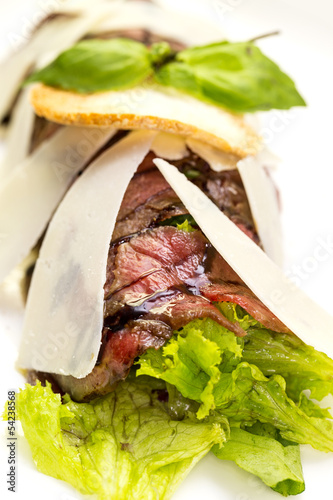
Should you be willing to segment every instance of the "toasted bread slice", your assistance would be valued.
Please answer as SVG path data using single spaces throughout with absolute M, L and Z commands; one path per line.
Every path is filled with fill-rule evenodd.
M 246 123 L 242 116 L 233 114 L 222 108 L 202 102 L 178 91 L 153 84 L 146 84 L 122 91 L 111 91 L 92 94 L 81 94 L 52 88 L 42 84 L 38 84 L 32 88 L 31 101 L 36 113 L 48 120 L 67 125 L 105 127 L 114 127 L 120 129 L 149 129 L 175 133 L 201 140 L 222 150 L 243 157 L 256 154 L 261 148 L 261 142 L 258 136 Z

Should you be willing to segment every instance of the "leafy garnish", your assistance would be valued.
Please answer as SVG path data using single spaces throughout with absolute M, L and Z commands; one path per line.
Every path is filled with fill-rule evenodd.
M 188 49 L 177 54 L 174 61 L 167 64 L 160 69 L 155 76 L 158 82 L 178 89 L 190 94 L 199 99 L 223 106 L 238 112 L 252 112 L 260 110 L 277 109 L 288 109 L 294 106 L 304 106 L 305 102 L 298 92 L 293 81 L 252 42 L 231 43 L 226 41 Z
M 177 215 L 164 220 L 159 223 L 159 225 L 164 226 L 173 226 L 179 228 L 184 224 L 187 224 L 192 227 L 197 227 L 197 225 L 193 217 L 189 214 L 184 214 L 182 215 Z
M 286 439 L 301 444 L 308 444 L 321 451 L 333 451 L 333 421 L 320 417 L 310 416 L 299 406 L 287 396 L 285 389 L 285 380 L 279 375 L 274 375 L 268 378 L 254 365 L 242 361 L 231 374 L 222 374 L 219 382 L 214 391 L 215 404 L 219 411 L 233 423 L 251 424 L 257 421 L 264 423 L 270 423 L 280 430 L 281 436 Z
M 214 444 L 221 445 L 226 437 L 220 424 L 193 422 L 188 419 L 178 421 L 171 418 L 166 409 L 158 399 L 158 391 L 154 390 L 154 380 L 150 384 L 143 378 L 120 384 L 115 392 L 87 403 L 74 403 L 67 395 L 62 405 L 60 395 L 53 393 L 50 386 L 43 387 L 39 384 L 34 387 L 29 385 L 17 395 L 17 404 L 24 433 L 30 445 L 35 462 L 41 472 L 66 481 L 85 494 L 96 494 L 100 500 L 124 500 L 169 499 L 180 482 L 189 471 L 211 448 Z
M 160 85 L 172 87 L 191 95 L 200 100 L 224 107 L 236 112 L 254 112 L 259 110 L 280 109 L 288 109 L 294 106 L 304 106 L 305 102 L 298 92 L 293 81 L 252 42 L 231 43 L 226 41 L 188 49 L 175 53 L 166 42 L 158 42 L 148 49 L 141 43 L 123 37 L 110 40 L 88 40 L 80 42 L 58 56 L 52 63 L 28 77 L 25 83 L 40 81 L 47 85 L 63 89 L 84 93 L 112 90 L 119 90 L 132 87 L 143 82 L 150 76 Z
M 263 433 L 257 435 L 236 427 L 232 427 L 230 431 L 230 436 L 226 443 L 221 447 L 213 446 L 213 452 L 220 459 L 233 461 L 241 468 L 261 478 L 263 482 L 274 490 L 285 496 L 290 495 L 295 495 L 301 493 L 305 488 L 300 457 L 299 446 L 290 443 L 285 446 L 280 442 L 272 437 Z
M 165 381 L 175 386 L 182 396 L 200 403 L 197 418 L 202 419 L 214 413 L 227 418 L 234 425 L 252 425 L 257 422 L 272 424 L 279 430 L 282 437 L 295 443 L 310 444 L 315 448 L 324 451 L 333 451 L 333 422 L 328 419 L 330 415 L 327 410 L 321 408 L 314 402 L 303 396 L 294 400 L 287 395 L 285 378 L 278 374 L 266 377 L 252 358 L 252 364 L 245 361 L 242 351 L 242 340 L 207 317 L 202 320 L 195 320 L 181 330 L 160 350 L 149 349 L 139 360 L 140 367 L 137 374 L 145 374 Z M 220 305 L 221 310 L 228 313 L 229 319 L 237 317 L 241 326 L 248 326 L 251 337 L 274 337 L 274 332 L 265 331 L 258 322 L 245 313 L 236 305 L 227 308 Z M 285 341 L 290 364 L 297 364 L 297 351 L 293 358 L 293 352 Z M 279 366 L 279 356 L 276 361 L 272 358 L 270 364 L 272 374 Z M 321 354 L 311 348 L 314 357 Z M 245 336 L 245 352 L 248 341 Z M 258 351 L 258 358 L 260 362 L 261 351 Z
M 129 39 L 120 38 L 108 40 L 89 40 L 80 42 L 62 53 L 50 64 L 44 68 L 32 74 L 25 82 L 28 83 L 40 81 L 50 86 L 68 90 L 73 90 L 80 93 L 88 93 L 109 90 L 118 90 L 131 87 L 141 82 L 152 73 L 149 51 L 143 44 Z
M 249 334 L 242 340 L 209 318 L 195 320 L 176 332 L 166 345 L 158 350 L 150 349 L 140 357 L 136 370 L 109 395 L 97 398 L 89 403 L 75 403 L 66 395 L 61 403 L 61 397 L 53 393 L 49 385 L 32 387 L 28 385 L 17 395 L 17 411 L 38 467 L 42 472 L 67 481 L 83 493 L 96 494 L 99 499 L 166 499 L 170 497 L 181 480 L 200 458 L 212 448 L 217 457 L 235 462 L 242 468 L 256 475 L 274 490 L 284 495 L 297 494 L 305 490 L 298 445 L 306 443 L 322 451 L 333 451 L 333 424 L 328 411 L 299 391 L 286 392 L 286 382 L 278 371 L 291 377 L 295 374 L 302 387 L 306 387 L 306 380 L 314 374 L 318 385 L 320 380 L 331 377 L 331 361 L 290 335 L 283 335 L 266 329 L 236 304 L 215 304 L 232 321 L 237 321 Z
M 294 400 L 298 400 L 301 392 L 306 389 L 311 390 L 311 397 L 320 400 L 328 394 L 333 393 L 333 361 L 325 354 L 317 351 L 312 347 L 307 345 L 294 335 L 278 333 L 262 328 L 255 327 L 248 330 L 245 340 L 243 355 L 243 359 L 251 363 L 256 364 L 265 375 L 280 374 L 286 379 L 287 385 L 287 392 Z
M 210 410 L 215 409 L 215 401 L 213 392 L 219 381 L 221 374 L 220 367 L 223 362 L 229 364 L 231 360 L 241 356 L 241 350 L 233 334 L 209 318 L 193 321 L 182 330 L 179 334 L 171 339 L 166 346 L 157 351 L 150 349 L 139 359 L 140 367 L 136 375 L 148 375 L 165 381 L 175 386 L 184 397 L 202 403 L 197 413 L 197 417 L 201 419 L 209 415 Z
M 256 320 L 241 307 L 235 303 L 227 302 L 223 302 L 219 303 L 216 303 L 216 307 L 222 312 L 224 316 L 232 322 L 236 322 L 247 332 L 251 326 L 261 327 L 261 324 Z M 246 339 L 248 338 L 246 335 Z

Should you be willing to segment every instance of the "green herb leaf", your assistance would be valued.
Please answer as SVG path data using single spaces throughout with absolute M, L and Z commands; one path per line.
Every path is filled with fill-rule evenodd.
M 223 447 L 214 446 L 212 450 L 217 457 L 223 460 L 229 460 L 233 461 L 241 468 L 259 477 L 263 482 L 274 490 L 285 496 L 290 495 L 296 495 L 302 492 L 305 488 L 300 457 L 299 445 L 291 445 L 283 446 L 280 442 L 268 435 L 257 435 L 238 428 L 230 428 L 230 437 Z
M 158 400 L 158 392 L 154 390 L 155 382 L 147 383 L 146 377 L 130 382 L 122 382 L 114 392 L 106 396 L 98 398 L 89 403 L 75 403 L 66 395 L 62 405 L 60 395 L 53 393 L 50 386 L 43 387 L 39 384 L 34 387 L 28 385 L 17 395 L 17 404 L 23 429 L 32 451 L 33 458 L 41 472 L 68 482 L 84 494 L 96 494 L 99 500 L 114 499 L 139 500 L 154 499 L 166 500 L 170 498 L 181 481 L 189 471 L 211 448 L 215 444 L 221 444 L 225 439 L 224 431 L 219 424 L 195 422 L 185 419 L 181 421 L 172 420 L 164 406 Z
M 192 226 L 189 222 L 187 218 L 183 223 L 177 224 L 177 229 L 186 232 L 194 232 L 196 229 L 192 227 Z
M 179 228 L 185 223 L 186 223 L 191 227 L 197 226 L 196 222 L 190 214 L 185 214 L 181 215 L 177 215 L 164 220 L 160 222 L 159 223 L 160 226 L 173 226 Z
M 160 42 L 152 45 L 149 50 L 144 44 L 125 38 L 109 40 L 89 40 L 80 42 L 70 49 L 59 55 L 56 60 L 43 69 L 31 75 L 25 83 L 41 81 L 47 85 L 81 93 L 87 93 L 110 90 L 118 90 L 133 87 L 154 73 L 157 83 L 176 88 L 201 100 L 239 112 L 250 112 L 273 109 L 288 109 L 293 106 L 304 106 L 305 102 L 298 92 L 293 81 L 252 42 L 231 43 L 226 41 L 188 49 L 175 54 L 167 42 Z
M 31 75 L 25 82 L 28 83 L 40 81 L 47 85 L 81 93 L 86 93 L 110 90 L 117 90 L 132 87 L 141 82 L 152 73 L 149 51 L 143 44 L 129 39 L 121 38 L 107 40 L 90 40 L 80 42 L 58 56 L 52 63 L 41 70 Z
M 158 70 L 155 74 L 156 79 L 160 84 L 171 86 L 190 94 L 199 99 L 223 106 L 237 112 L 252 112 L 260 110 L 277 109 L 288 109 L 294 106 L 304 106 L 305 102 L 298 92 L 293 81 L 272 61 L 262 53 L 260 49 L 251 42 L 232 43 L 226 42 L 221 42 L 199 47 L 195 47 L 179 52 L 174 61 L 167 64 Z
M 168 42 L 160 41 L 162 42 L 157 42 L 151 45 L 150 50 L 150 56 L 152 64 L 154 67 L 158 67 L 170 60 L 174 57 L 176 53 L 172 50 Z

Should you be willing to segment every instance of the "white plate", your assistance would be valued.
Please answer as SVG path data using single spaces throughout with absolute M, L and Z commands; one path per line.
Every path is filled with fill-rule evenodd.
M 315 4 L 309 0 L 210 0 L 163 0 L 183 10 L 189 9 L 222 24 L 230 40 L 248 39 L 267 32 L 280 30 L 282 35 L 261 40 L 259 46 L 291 75 L 309 106 L 304 109 L 295 109 L 289 112 L 272 112 L 265 115 L 261 129 L 270 147 L 283 160 L 275 176 L 280 189 L 283 205 L 283 226 L 285 234 L 286 271 L 299 281 L 300 286 L 326 309 L 332 312 L 333 246 L 333 203 L 332 121 L 333 9 L 330 0 L 317 0 Z M 278 499 L 279 495 L 268 489 L 258 479 L 239 469 L 233 463 L 220 461 L 210 454 L 190 474 L 174 496 L 175 500 L 200 500 L 204 497 L 210 500 L 259 500 Z M 1 287 L 0 292 L 0 322 L 1 338 L 0 361 L 0 407 L 5 400 L 7 391 L 22 386 L 24 380 L 14 369 L 22 316 L 22 307 L 12 292 Z M 18 469 L 16 500 L 32 499 L 37 500 L 70 500 L 83 498 L 68 485 L 38 473 L 32 461 L 29 449 L 24 439 L 20 436 L 17 443 Z M 0 5 L 0 54 L 4 52 L 15 35 L 23 35 L 48 2 L 13 0 Z M 317 452 L 308 447 L 302 447 L 302 459 L 307 490 L 297 497 L 301 500 L 313 500 L 327 497 L 330 490 L 333 465 L 333 456 Z M 2 437 L 0 448 L 0 499 L 13 498 L 6 485 L 8 468 L 5 438 Z

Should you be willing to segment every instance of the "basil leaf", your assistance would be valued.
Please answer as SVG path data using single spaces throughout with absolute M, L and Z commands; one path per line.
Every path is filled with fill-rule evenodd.
M 298 92 L 293 81 L 272 61 L 262 53 L 260 49 L 251 42 L 232 43 L 226 42 L 220 42 L 201 47 L 195 47 L 179 52 L 174 61 L 167 64 L 158 70 L 155 74 L 156 79 L 160 84 L 171 86 L 190 94 L 199 99 L 223 106 L 238 112 L 252 112 L 260 110 L 279 109 L 288 109 L 294 106 L 304 106 L 305 102 Z
M 174 87 L 201 100 L 225 107 L 237 112 L 250 112 L 273 109 L 288 109 L 293 106 L 304 106 L 305 102 L 298 92 L 293 81 L 272 61 L 263 54 L 252 42 L 230 43 L 225 41 L 204 46 L 187 49 L 176 54 L 166 42 L 155 43 L 149 50 L 144 44 L 129 39 L 120 38 L 109 40 L 89 40 L 81 42 L 61 54 L 48 66 L 30 76 L 25 83 L 40 81 L 50 86 L 84 93 L 131 88 L 153 74 L 157 82 L 163 85 Z
M 117 90 L 131 87 L 139 83 L 152 73 L 149 50 L 142 44 L 129 39 L 117 38 L 110 40 L 93 40 L 83 41 L 62 53 L 49 65 L 29 77 L 25 83 L 37 82 L 38 81 L 53 87 L 59 87 L 66 90 L 71 90 L 81 93 L 86 93 L 110 90 Z

